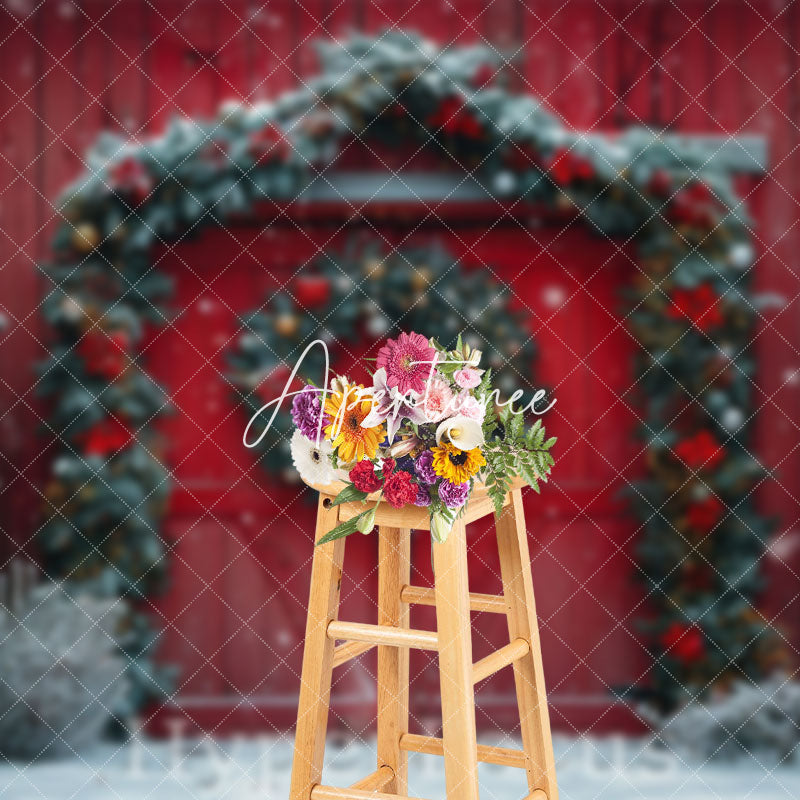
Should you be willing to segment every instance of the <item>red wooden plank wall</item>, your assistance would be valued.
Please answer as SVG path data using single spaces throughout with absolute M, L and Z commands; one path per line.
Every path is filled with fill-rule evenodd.
M 413 28 L 444 44 L 486 41 L 516 55 L 508 77 L 511 85 L 539 96 L 568 124 L 607 132 L 635 123 L 689 133 L 762 134 L 769 141 L 770 175 L 741 183 L 758 225 L 758 288 L 784 296 L 785 305 L 765 308 L 758 337 L 760 453 L 776 474 L 760 491 L 760 502 L 780 519 L 765 607 L 800 645 L 795 602 L 800 566 L 798 539 L 800 472 L 796 420 L 800 419 L 800 334 L 795 298 L 798 292 L 800 145 L 800 9 L 796 3 L 758 0 L 650 0 L 520 0 L 354 1 L 158 0 L 6 1 L 0 9 L 0 312 L 0 511 L 4 554 L 31 550 L 48 453 L 32 368 L 46 339 L 36 310 L 45 287 L 34 262 L 46 256 L 58 191 L 81 170 L 85 148 L 101 128 L 124 132 L 135 139 L 161 130 L 172 114 L 207 115 L 229 97 L 252 103 L 295 86 L 318 65 L 309 41 L 318 36 L 342 37 L 354 29 L 377 32 L 394 25 Z M 289 539 L 263 527 L 275 504 L 288 504 L 294 522 L 309 523 L 309 514 L 286 493 L 272 492 L 237 447 L 240 421 L 223 408 L 227 395 L 219 382 L 202 401 L 184 402 L 200 422 L 188 428 L 188 412 L 167 423 L 179 485 L 167 533 L 183 537 L 172 591 L 159 608 L 169 627 L 163 653 L 183 666 L 191 719 L 212 726 L 231 720 L 256 727 L 291 723 L 310 548 L 307 538 Z M 553 422 L 573 456 L 562 466 L 537 531 L 542 546 L 537 556 L 545 591 L 540 599 L 556 726 L 569 729 L 621 724 L 607 697 L 607 687 L 636 677 L 648 662 L 636 642 L 630 613 L 637 601 L 628 557 L 631 526 L 613 498 L 621 476 L 603 465 L 594 448 L 613 448 L 612 463 L 626 464 L 633 447 L 623 436 L 610 444 L 596 421 L 598 409 L 581 403 L 601 386 L 591 375 L 607 374 L 609 386 L 625 388 L 631 343 L 621 333 L 571 380 L 566 376 L 609 326 L 599 308 L 615 310 L 614 288 L 626 279 L 625 259 L 611 257 L 605 278 L 583 288 L 569 315 L 554 318 L 555 334 L 543 339 L 542 376 L 562 383 L 561 405 L 570 417 Z M 238 311 L 267 287 L 255 265 L 280 253 L 277 276 L 310 253 L 285 231 L 266 237 L 257 230 L 215 234 L 198 244 L 182 246 L 164 260 L 180 278 L 179 302 L 190 304 L 177 327 L 153 353 L 153 368 L 166 379 L 182 354 L 195 373 L 208 355 L 210 384 L 223 368 L 214 336 L 231 335 L 233 320 L 186 277 L 185 262 L 200 272 L 229 265 L 214 287 Z M 514 231 L 450 243 L 514 276 L 521 256 L 536 265 L 537 287 L 516 287 L 538 314 L 550 313 L 540 286 L 573 290 L 583 269 L 611 255 L 572 232 L 540 233 L 538 253 L 528 237 Z M 339 712 L 368 722 L 374 712 L 361 708 L 374 666 L 368 662 L 341 678 Z M 349 594 L 354 613 L 367 613 L 373 554 L 367 541 L 354 542 Z M 511 708 L 508 687 L 500 681 L 484 698 L 483 725 L 499 720 Z M 437 688 L 422 660 L 415 692 L 431 697 Z M 611 416 L 628 431 L 634 419 L 619 405 Z M 248 243 L 248 253 L 233 259 L 231 236 Z M 581 511 L 596 488 L 609 485 L 600 503 Z M 478 629 L 489 643 L 497 637 L 481 620 Z M 201 434 L 222 419 L 227 421 L 212 438 Z M 244 712 L 242 696 L 263 697 Z M 291 622 L 266 635 L 276 617 Z M 231 493 L 218 488 L 232 479 L 240 489 Z

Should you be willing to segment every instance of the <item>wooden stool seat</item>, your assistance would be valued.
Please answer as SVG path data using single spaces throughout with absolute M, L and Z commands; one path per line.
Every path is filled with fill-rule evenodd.
M 493 506 L 482 484 L 475 486 L 464 514 L 457 521 L 446 542 L 433 544 L 434 589 L 410 584 L 410 530 L 429 528 L 427 508 L 406 507 L 398 510 L 381 501 L 376 512 L 379 540 L 378 591 L 378 619 L 375 625 L 338 620 L 338 612 L 345 537 L 316 547 L 313 560 L 290 795 L 290 800 L 408 800 L 408 752 L 417 752 L 444 756 L 447 800 L 479 800 L 477 763 L 484 762 L 526 769 L 529 792 L 525 800 L 557 800 L 558 794 L 521 492 L 522 481 L 516 481 L 506 498 L 504 509 L 496 524 L 503 589 L 502 596 L 469 593 L 465 524 L 493 513 Z M 348 788 L 321 785 L 325 740 L 333 669 L 374 648 L 378 648 L 377 770 Z M 479 745 L 476 738 L 474 685 L 509 665 L 514 669 L 523 750 Z M 438 651 L 442 710 L 442 738 L 410 734 L 408 728 L 409 648 Z M 510 643 L 473 664 L 470 610 L 507 616 Z M 320 493 L 315 540 L 365 509 L 361 503 L 331 504 L 345 484 L 313 487 Z M 410 606 L 414 604 L 436 607 L 437 631 L 410 628 Z

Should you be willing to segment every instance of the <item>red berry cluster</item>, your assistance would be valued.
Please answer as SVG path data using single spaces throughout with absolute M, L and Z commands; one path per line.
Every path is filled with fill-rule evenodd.
M 131 156 L 123 159 L 111 168 L 109 174 L 109 183 L 112 189 L 131 203 L 138 206 L 147 200 L 153 189 L 154 185 L 153 179 L 147 169 L 141 161 Z
M 560 147 L 555 152 L 547 165 L 547 169 L 553 181 L 561 187 L 575 182 L 591 180 L 595 175 L 595 167 L 589 159 L 566 148 Z
M 675 288 L 670 295 L 671 304 L 667 310 L 667 315 L 673 319 L 688 320 L 701 331 L 706 332 L 713 328 L 718 327 L 723 321 L 723 315 L 720 306 L 720 298 L 709 283 L 704 283 L 694 288 Z
M 83 447 L 83 451 L 86 456 L 97 456 L 103 458 L 107 458 L 124 449 L 132 443 L 134 437 L 132 431 L 124 424 L 110 417 L 97 423 L 82 433 L 80 437 Z
M 442 101 L 435 113 L 429 117 L 428 124 L 435 129 L 439 129 L 444 133 L 450 135 L 460 135 L 469 139 L 479 139 L 483 134 L 483 129 L 479 121 L 467 107 L 464 98 L 456 96 L 451 96 Z
M 710 470 L 724 458 L 725 450 L 708 430 L 700 430 L 694 435 L 684 439 L 677 444 L 674 449 L 675 455 L 689 468 L 693 470 Z
M 716 526 L 723 516 L 725 509 L 725 505 L 715 496 L 709 495 L 706 499 L 691 503 L 688 507 L 686 513 L 687 520 L 692 529 L 704 535 L 710 533 Z

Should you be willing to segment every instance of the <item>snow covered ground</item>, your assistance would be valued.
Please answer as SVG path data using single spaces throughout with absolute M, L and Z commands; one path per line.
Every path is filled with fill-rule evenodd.
M 0 797 L 4 800 L 228 800 L 287 800 L 293 746 L 287 738 L 263 737 L 242 739 L 152 741 L 128 743 L 122 748 L 107 744 L 80 758 L 48 761 L 28 766 L 16 762 L 0 765 Z M 776 768 L 752 759 L 732 763 L 696 764 L 685 763 L 675 756 L 647 747 L 644 741 L 616 738 L 576 740 L 556 737 L 561 800 L 797 800 L 800 796 L 800 765 L 796 761 Z M 368 742 L 344 743 L 334 738 L 329 743 L 325 782 L 337 786 L 348 786 L 374 769 L 374 746 Z M 523 773 L 518 770 L 481 764 L 482 800 L 516 800 L 526 795 Z M 439 757 L 418 755 L 411 757 L 411 795 L 432 800 L 444 798 L 443 763 Z

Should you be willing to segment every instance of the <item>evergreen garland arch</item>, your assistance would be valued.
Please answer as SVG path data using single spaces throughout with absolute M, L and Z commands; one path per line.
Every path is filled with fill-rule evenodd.
M 280 392 L 297 357 L 309 342 L 320 339 L 328 344 L 332 371 L 337 373 L 338 350 L 343 350 L 346 357 L 400 330 L 424 331 L 447 347 L 455 347 L 457 337 L 486 354 L 483 362 L 490 366 L 505 397 L 516 389 L 532 387 L 530 376 L 535 354 L 527 313 L 509 304 L 509 290 L 482 268 L 466 268 L 440 244 L 390 250 L 373 237 L 350 235 L 341 249 L 324 252 L 261 307 L 242 318 L 242 333 L 229 357 L 232 382 L 242 390 L 237 398 L 245 413 L 245 422 Z M 297 471 L 292 468 L 289 441 L 293 428 L 286 403 L 258 450 L 260 463 L 272 474 L 299 483 Z M 325 360 L 320 348 L 314 348 L 304 359 L 302 375 L 311 377 L 324 375 Z M 258 415 L 250 437 L 257 440 L 270 413 Z
M 634 245 L 641 269 L 625 292 L 629 329 L 640 344 L 637 365 L 648 473 L 632 493 L 641 525 L 638 553 L 640 572 L 651 601 L 647 635 L 655 661 L 651 697 L 669 709 L 719 679 L 739 674 L 755 679 L 767 670 L 773 638 L 753 607 L 768 526 L 751 501 L 761 473 L 752 452 L 752 333 L 755 315 L 749 287 L 754 254 L 743 209 L 728 176 L 688 148 L 679 149 L 640 129 L 603 141 L 566 129 L 534 99 L 495 85 L 496 56 L 480 47 L 440 51 L 413 35 L 396 30 L 375 38 L 358 36 L 343 44 L 321 44 L 322 74 L 302 88 L 250 108 L 226 106 L 212 123 L 176 119 L 163 135 L 134 146 L 106 134 L 89 156 L 89 172 L 64 194 L 62 223 L 55 236 L 44 312 L 55 333 L 51 356 L 42 368 L 41 389 L 51 400 L 50 432 L 59 442 L 46 492 L 49 518 L 37 537 L 49 573 L 88 583 L 106 595 L 144 598 L 158 588 L 166 551 L 159 531 L 169 482 L 150 423 L 167 409 L 166 398 L 137 357 L 147 325 L 165 325 L 170 288 L 150 253 L 156 242 L 178 242 L 200 230 L 254 214 L 260 202 L 290 203 L 327 167 L 352 135 L 411 138 L 475 172 L 495 198 L 545 209 L 573 209 L 596 232 Z M 157 682 L 146 659 L 154 638 L 143 615 L 131 621 L 130 652 L 143 696 Z M 693 404 L 676 418 L 688 396 Z

